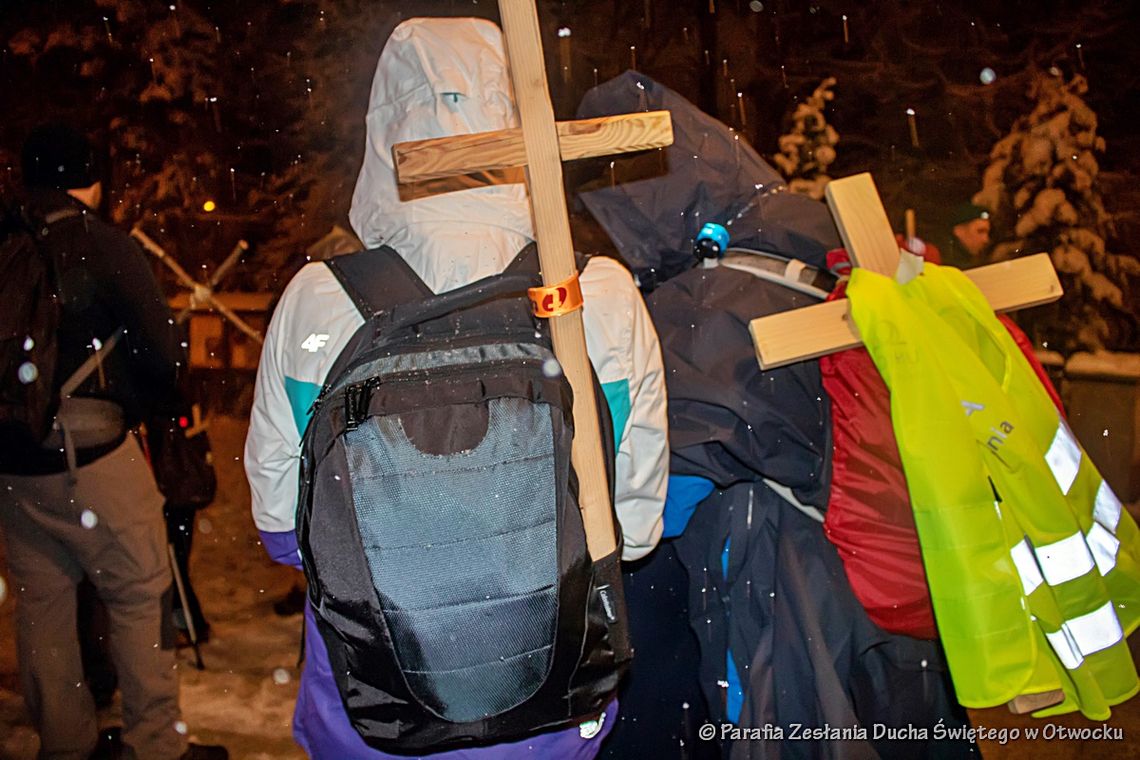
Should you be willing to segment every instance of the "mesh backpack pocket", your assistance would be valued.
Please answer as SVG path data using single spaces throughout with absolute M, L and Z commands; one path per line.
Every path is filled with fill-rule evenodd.
M 344 437 L 357 523 L 371 573 L 402 671 L 412 691 L 431 710 L 447 720 L 469 721 L 506 711 L 537 691 L 548 673 L 556 629 L 558 573 L 555 468 L 567 455 L 564 444 L 556 445 L 549 406 L 517 398 L 497 398 L 486 401 L 488 416 L 485 434 L 474 448 L 442 454 L 426 453 L 410 441 L 398 414 L 373 417 Z M 437 416 L 446 420 L 451 407 L 444 407 Z

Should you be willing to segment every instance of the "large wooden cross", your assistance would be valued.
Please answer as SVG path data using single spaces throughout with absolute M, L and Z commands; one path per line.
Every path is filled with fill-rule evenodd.
M 521 128 L 406 143 L 393 146 L 393 158 L 401 184 L 525 165 L 526 181 L 530 195 L 536 241 L 545 286 L 576 284 L 577 273 L 563 188 L 561 161 L 662 147 L 672 144 L 672 128 L 668 112 L 651 112 L 560 123 L 555 123 L 546 77 L 535 0 L 498 0 L 513 87 L 519 110 Z M 590 556 L 598 560 L 613 553 L 617 546 L 595 397 L 580 308 L 549 317 L 554 351 L 573 390 L 575 431 L 571 458 L 580 484 L 579 498 Z
M 862 342 L 845 298 L 756 319 L 749 324 L 761 368 L 769 369 L 859 346 Z M 899 247 L 870 174 L 865 173 L 833 181 L 826 188 L 826 198 L 853 264 L 893 278 L 900 265 Z M 1063 292 L 1048 253 L 1034 255 L 964 271 L 986 297 L 995 311 L 1009 311 L 1051 302 L 1060 298 Z M 1059 703 L 1065 698 L 1061 690 L 1019 695 L 1007 704 L 1012 713 L 1023 714 Z
M 755 319 L 749 324 L 761 368 L 765 370 L 859 346 L 862 342 L 850 313 L 848 301 L 843 299 Z M 900 259 L 899 247 L 870 174 L 865 173 L 829 182 L 825 192 L 827 201 L 853 264 L 894 278 Z M 1048 254 L 1043 253 L 964 271 L 986 296 L 995 311 L 1010 311 L 1048 303 L 1061 298 L 1063 291 Z

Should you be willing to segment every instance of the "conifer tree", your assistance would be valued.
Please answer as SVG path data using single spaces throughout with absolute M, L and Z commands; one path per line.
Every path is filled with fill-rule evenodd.
M 772 158 L 788 181 L 790 190 L 821 200 L 824 196 L 824 189 L 831 179 L 827 174 L 827 168 L 836 158 L 835 146 L 839 139 L 838 133 L 827 121 L 824 112 L 826 105 L 835 97 L 832 89 L 836 84 L 835 77 L 828 77 L 821 82 L 807 99 L 797 104 L 790 115 L 791 130 L 779 138 L 779 153 Z
M 1105 153 L 1105 140 L 1097 134 L 1097 117 L 1082 98 L 1089 88 L 1086 79 L 1078 74 L 1067 80 L 1056 71 L 1035 75 L 1028 95 L 1036 102 L 1031 112 L 1017 119 L 1009 133 L 994 145 L 980 191 L 973 200 L 993 213 L 995 244 L 990 257 L 995 261 L 1048 251 L 1063 283 L 1065 295 L 1058 303 L 1025 313 L 1025 323 L 1038 343 L 1063 352 L 1084 349 L 1123 348 L 1135 333 L 1137 315 L 1131 294 L 1140 276 L 1140 261 L 1130 256 L 1109 252 L 1107 242 L 1112 230 L 1112 217 L 1104 206 L 1097 180 L 1099 165 L 1097 156 Z

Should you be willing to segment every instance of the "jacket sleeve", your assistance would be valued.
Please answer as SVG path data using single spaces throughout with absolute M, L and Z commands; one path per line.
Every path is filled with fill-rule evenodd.
M 286 390 L 280 347 L 287 304 L 283 298 L 267 331 L 258 370 L 244 457 L 245 469 L 250 486 L 252 515 L 255 525 L 262 534 L 263 543 L 274 560 L 294 565 L 296 558 L 296 540 L 293 536 L 299 472 L 301 434 L 294 420 Z
M 252 516 L 267 552 L 273 560 L 300 567 L 294 530 L 298 495 L 301 438 L 308 423 L 309 410 L 339 352 L 363 320 L 326 265 L 311 264 L 303 268 L 286 287 L 268 327 L 259 365 L 244 458 L 245 469 L 250 486 Z
M 594 257 L 582 275 L 586 307 L 583 315 L 589 354 L 613 415 L 616 443 L 615 508 L 623 534 L 623 560 L 630 561 L 644 557 L 657 545 L 663 533 L 663 513 L 667 487 L 668 465 L 667 414 L 663 366 L 658 338 L 643 300 L 628 272 L 612 259 Z
M 663 530 L 663 512 L 667 489 L 668 469 L 667 409 L 663 366 L 658 338 L 640 294 L 634 289 L 630 311 L 633 317 L 631 333 L 630 421 L 627 430 L 620 440 L 616 469 L 615 500 L 618 516 L 622 522 L 624 539 L 623 560 L 636 560 L 646 555 L 659 543 Z

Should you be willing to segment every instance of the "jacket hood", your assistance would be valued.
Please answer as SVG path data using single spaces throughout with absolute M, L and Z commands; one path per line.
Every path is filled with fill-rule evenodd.
M 398 25 L 382 50 L 373 81 L 366 119 L 367 137 L 362 167 L 355 187 L 349 217 L 355 233 L 369 249 L 385 243 L 399 252 L 434 291 L 441 292 L 502 270 L 533 237 L 530 209 L 521 171 L 461 178 L 458 185 L 468 188 L 427 195 L 427 184 L 400 187 L 397 183 L 391 148 L 400 142 L 510 128 L 519 126 L 500 29 L 490 21 L 471 18 L 412 18 Z

